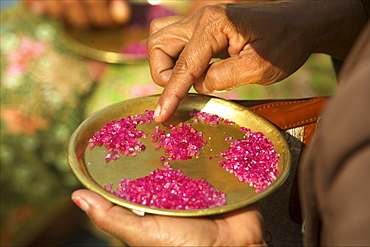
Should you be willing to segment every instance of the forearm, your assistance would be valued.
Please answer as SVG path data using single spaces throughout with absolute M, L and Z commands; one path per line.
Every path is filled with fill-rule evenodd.
M 283 41 L 287 43 L 293 40 L 294 42 L 290 44 L 292 50 L 294 47 L 314 53 L 324 53 L 342 61 L 349 52 L 354 42 L 361 31 L 366 24 L 368 17 L 364 3 L 360 0 L 284 0 L 257 4 L 256 5 L 246 4 L 242 4 L 228 7 L 228 16 L 233 23 L 241 22 L 237 20 L 244 18 L 248 22 L 245 26 L 249 29 L 251 20 L 248 16 L 253 15 L 263 8 L 265 12 L 265 16 L 260 15 L 255 17 L 253 25 L 263 29 L 268 29 L 269 25 L 273 24 L 275 28 L 270 30 L 270 35 L 274 35 L 274 29 L 279 31 L 282 25 L 285 29 L 285 35 L 291 35 L 290 39 Z M 239 32 L 251 33 L 251 30 L 247 30 L 242 26 L 240 26 Z M 267 27 L 262 23 L 268 23 Z M 283 40 L 281 36 L 280 41 Z
M 311 21 L 311 24 L 309 32 L 310 34 L 308 38 L 315 40 L 315 53 L 324 53 L 340 60 L 344 60 L 367 21 L 367 15 L 365 7 L 361 0 L 353 0 L 349 1 L 337 0 L 316 1 L 312 0 L 299 0 L 308 4 L 313 4 L 317 6 L 311 17 L 306 21 Z

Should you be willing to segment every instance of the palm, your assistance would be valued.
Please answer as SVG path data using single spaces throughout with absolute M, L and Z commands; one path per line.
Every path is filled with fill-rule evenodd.
M 153 246 L 157 245 L 166 246 L 241 246 L 263 244 L 262 227 L 262 221 L 259 213 L 255 206 L 251 206 L 229 213 L 217 216 L 193 218 L 186 218 L 152 215 L 138 216 L 130 211 L 118 206 L 113 205 L 95 193 L 87 190 L 80 190 L 73 193 L 83 196 L 90 205 L 87 213 L 95 224 L 100 228 L 117 237 L 132 246 Z
M 198 218 L 183 218 L 159 216 L 151 216 L 140 218 L 146 228 L 148 235 L 144 234 L 144 237 L 139 245 L 145 244 L 150 245 L 157 243 L 164 245 L 177 246 L 181 245 L 190 246 L 211 246 L 215 245 L 219 246 L 244 245 L 255 244 L 263 242 L 261 231 L 261 220 L 257 211 L 247 208 L 235 212 L 216 217 Z

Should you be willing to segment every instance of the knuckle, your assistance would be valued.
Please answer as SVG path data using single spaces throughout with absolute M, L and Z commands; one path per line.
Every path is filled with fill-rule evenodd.
M 176 73 L 182 74 L 182 73 L 186 72 L 188 67 L 188 63 L 186 59 L 180 58 L 179 58 L 176 63 Z
M 179 76 L 184 77 L 182 76 L 190 77 L 190 80 L 192 80 L 196 79 L 196 77 L 189 68 L 191 67 L 188 65 L 192 63 L 189 63 L 188 59 L 178 59 L 176 63 L 176 70 L 173 72 L 175 76 Z
M 226 5 L 224 4 L 218 4 L 214 5 L 211 5 L 203 7 L 199 18 L 199 24 L 205 23 L 209 23 L 210 20 L 217 20 L 221 17 L 227 16 L 226 15 Z
M 155 33 L 159 31 L 161 28 L 162 30 L 162 24 L 161 24 L 163 20 L 162 18 L 157 18 L 153 20 L 152 20 L 149 27 L 149 33 L 150 35 Z
M 223 49 L 227 42 L 225 38 L 225 33 L 224 31 L 227 26 L 229 26 L 225 8 L 226 4 L 216 4 L 218 5 L 206 6 L 203 10 L 199 17 L 197 24 L 196 30 L 194 31 L 193 36 L 198 35 L 200 38 L 202 43 L 206 44 L 214 51 L 212 52 L 217 52 Z
M 158 48 L 158 40 L 157 36 L 153 34 L 154 35 L 150 35 L 147 39 L 146 44 L 147 42 L 147 47 L 149 55 L 150 57 L 150 51 L 151 51 Z
M 172 96 L 170 97 L 176 98 L 176 101 L 179 102 L 183 100 L 186 96 L 187 94 L 187 90 L 186 93 L 182 93 L 178 90 L 175 88 L 170 89 L 168 90 L 168 94 Z

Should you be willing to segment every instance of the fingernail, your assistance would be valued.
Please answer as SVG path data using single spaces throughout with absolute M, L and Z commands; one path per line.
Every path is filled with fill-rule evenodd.
M 89 209 L 89 205 L 88 204 L 85 200 L 78 196 L 79 197 L 73 197 L 72 200 L 78 207 L 84 211 L 87 211 Z
M 160 116 L 161 111 L 161 107 L 158 105 L 156 108 L 156 109 L 153 116 L 154 119 Z
M 206 93 L 210 93 L 210 90 L 206 87 L 204 83 L 202 84 L 203 88 L 203 92 Z
M 125 2 L 127 1 L 115 0 L 111 2 L 111 13 L 112 17 L 117 23 L 122 24 L 127 23 L 131 16 L 131 11 L 130 6 Z

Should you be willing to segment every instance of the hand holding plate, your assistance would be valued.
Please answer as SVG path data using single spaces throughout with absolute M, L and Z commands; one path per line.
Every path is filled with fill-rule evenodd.
M 256 205 L 251 205 L 233 212 L 213 217 L 199 217 L 191 218 L 151 215 L 139 216 L 132 212 L 122 207 L 114 205 L 96 193 L 88 190 L 77 190 L 72 195 L 72 199 L 80 208 L 84 210 L 94 223 L 103 230 L 122 240 L 131 246 L 237 246 L 263 246 L 264 244 L 262 229 L 262 219 Z

